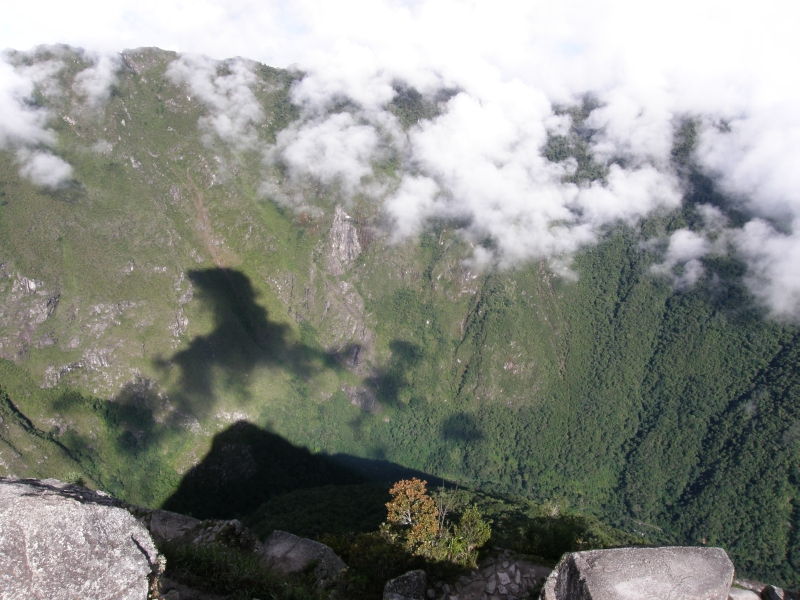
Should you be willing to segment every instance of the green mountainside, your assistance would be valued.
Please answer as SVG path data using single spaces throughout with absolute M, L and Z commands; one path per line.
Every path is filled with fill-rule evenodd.
M 404 472 L 420 472 L 481 492 L 516 497 L 601 518 L 610 525 L 657 542 L 720 545 L 728 551 L 741 574 L 787 584 L 800 580 L 800 340 L 797 326 L 768 319 L 743 286 L 744 267 L 733 257 L 705 258 L 706 274 L 692 289 L 679 291 L 649 269 L 660 257 L 649 240 L 700 222 L 696 204 L 712 202 L 736 217 L 718 191 L 689 162 L 693 126 L 688 122 L 673 152 L 688 189 L 682 210 L 652 217 L 636 229 L 620 225 L 574 259 L 575 281 L 553 275 L 545 262 L 479 272 L 463 264 L 470 251 L 454 223 L 441 222 L 410 243 L 390 245 L 378 205 L 364 197 L 340 206 L 335 186 L 295 180 L 254 150 L 232 148 L 197 125 L 210 109 L 164 75 L 175 54 L 150 48 L 128 52 L 107 106 L 91 109 L 71 90 L 76 74 L 90 63 L 69 48 L 11 57 L 20 64 L 60 57 L 67 66 L 58 74 L 62 94 L 37 93 L 36 102 L 51 111 L 57 153 L 74 167 L 74 181 L 57 189 L 38 187 L 21 177 L 14 152 L 0 152 L 0 474 L 81 479 L 137 505 L 170 507 L 221 518 L 245 515 L 282 494 L 323 485 L 364 485 L 349 467 L 385 480 Z M 265 145 L 299 115 L 289 98 L 289 85 L 303 75 L 257 65 L 254 92 L 268 117 L 258 139 Z M 546 151 L 552 160 L 578 159 L 577 179 L 604 177 L 578 133 L 552 139 Z M 436 115 L 435 104 L 406 89 L 391 108 L 406 124 Z M 309 210 L 293 212 L 258 190 L 265 179 L 305 196 Z M 392 160 L 374 166 L 376 180 L 395 177 Z M 242 492 L 221 498 L 220 490 L 237 485 Z M 264 460 L 292 455 L 278 468 Z M 194 503 L 204 489 L 212 499 Z

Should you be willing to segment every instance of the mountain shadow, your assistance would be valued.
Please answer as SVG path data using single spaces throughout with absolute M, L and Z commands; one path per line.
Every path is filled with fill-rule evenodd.
M 251 372 L 258 367 L 272 367 L 286 370 L 303 379 L 324 368 L 342 369 L 338 356 L 292 339 L 291 329 L 288 325 L 270 320 L 267 310 L 257 303 L 257 295 L 248 276 L 237 270 L 218 268 L 189 271 L 188 276 L 195 289 L 195 295 L 204 309 L 213 314 L 214 328 L 209 334 L 194 337 L 189 346 L 170 357 L 156 359 L 156 365 L 164 372 L 176 365 L 179 370 L 179 380 L 170 397 L 182 412 L 200 417 L 208 413 L 215 402 L 215 383 L 237 391 L 239 396 L 247 400 L 249 396 L 248 378 Z
M 281 437 L 246 421 L 239 421 L 214 437 L 210 451 L 201 462 L 186 473 L 175 493 L 164 502 L 162 508 L 201 519 L 214 518 L 222 519 L 239 518 L 252 513 L 262 504 L 274 496 L 299 489 L 331 485 L 342 485 L 363 483 L 368 480 L 365 476 L 325 456 L 313 454 L 307 449 L 295 446 Z

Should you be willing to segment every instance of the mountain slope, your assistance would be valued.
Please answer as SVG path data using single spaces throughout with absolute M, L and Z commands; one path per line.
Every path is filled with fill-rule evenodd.
M 649 240 L 697 222 L 703 180 L 686 170 L 687 194 L 682 210 L 652 217 L 638 227 L 620 225 L 574 259 L 575 280 L 555 276 L 545 262 L 479 271 L 463 261 L 470 251 L 455 222 L 441 222 L 410 243 L 392 244 L 378 205 L 359 195 L 346 204 L 333 184 L 293 179 L 280 164 L 265 162 L 262 151 L 298 116 L 288 91 L 299 75 L 249 63 L 253 93 L 268 118 L 250 146 L 225 142 L 208 123 L 214 110 L 166 72 L 177 55 L 150 48 L 127 53 L 107 104 L 92 108 L 72 88 L 77 73 L 89 64 L 79 52 L 57 48 L 13 57 L 20 64 L 60 60 L 59 94 L 37 93 L 58 139 L 55 152 L 75 168 L 71 183 L 53 189 L 34 185 L 19 174 L 19 157 L 10 149 L 0 151 L 0 341 L 4 393 L 28 426 L 0 430 L 0 437 L 21 455 L 2 468 L 17 475 L 46 475 L 38 454 L 51 456 L 53 476 L 73 471 L 135 504 L 160 505 L 178 489 L 185 474 L 211 451 L 214 436 L 243 420 L 313 451 L 398 463 L 478 489 L 517 494 L 594 513 L 629 531 L 645 526 L 668 541 L 721 544 L 751 576 L 791 582 L 800 570 L 797 503 L 799 450 L 798 328 L 766 319 L 744 290 L 742 266 L 730 257 L 705 258 L 707 273 L 693 288 L 678 290 L 650 269 L 660 258 Z M 436 116 L 435 105 L 401 104 L 394 108 L 408 123 Z M 603 178 L 574 138 L 566 150 L 583 161 L 577 177 Z M 397 176 L 391 158 L 373 166 L 379 183 Z M 302 195 L 306 208 L 289 210 L 280 195 Z M 220 77 L 232 72 L 234 62 L 216 64 Z M 18 439 L 30 435 L 29 453 Z

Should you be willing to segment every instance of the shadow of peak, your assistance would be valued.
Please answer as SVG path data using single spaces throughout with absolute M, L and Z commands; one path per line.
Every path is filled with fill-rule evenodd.
M 412 364 L 422 357 L 422 350 L 419 345 L 405 340 L 394 340 L 390 342 L 389 346 L 392 353 L 392 360 L 400 364 Z
M 212 311 L 217 328 L 232 326 L 242 329 L 255 344 L 265 350 L 269 350 L 278 342 L 285 345 L 290 328 L 287 324 L 271 322 L 266 309 L 257 303 L 259 295 L 254 288 L 249 277 L 238 270 L 219 268 L 188 271 L 187 276 L 195 287 L 198 299 L 206 309 Z
M 443 438 L 449 440 L 472 442 L 480 440 L 484 438 L 484 434 L 477 424 L 475 420 L 471 415 L 462 412 L 446 418 L 442 423 L 441 432 Z
M 259 294 L 246 274 L 233 269 L 212 268 L 191 271 L 187 274 L 195 289 L 195 297 L 203 309 L 211 313 L 213 328 L 208 334 L 195 336 L 187 346 L 170 357 L 156 359 L 156 367 L 164 371 L 177 367 L 180 373 L 177 385 L 169 393 L 182 412 L 200 418 L 210 413 L 217 402 L 216 392 L 219 385 L 231 390 L 243 401 L 250 400 L 248 381 L 250 373 L 258 367 L 282 368 L 302 378 L 306 378 L 325 367 L 335 367 L 335 363 L 322 350 L 310 347 L 294 339 L 290 324 L 270 320 L 267 310 L 257 302 Z
M 211 518 L 227 519 L 240 518 L 251 513 L 272 496 L 299 489 L 323 486 L 363 483 L 367 478 L 348 467 L 340 464 L 323 455 L 312 454 L 308 449 L 296 446 L 280 436 L 246 421 L 240 421 L 214 436 L 210 450 L 200 462 L 186 473 L 175 493 L 165 501 L 162 508 L 202 519 Z
M 340 453 L 330 456 L 331 460 L 373 481 L 391 484 L 404 479 L 418 478 L 427 482 L 429 490 L 440 486 L 455 487 L 454 483 L 419 470 L 408 467 L 380 458 L 366 458 Z

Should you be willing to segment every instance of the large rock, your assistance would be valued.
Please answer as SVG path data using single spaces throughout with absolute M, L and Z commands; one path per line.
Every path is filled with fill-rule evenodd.
M 272 532 L 263 545 L 256 550 L 266 565 L 274 571 L 285 576 L 304 571 L 313 565 L 314 573 L 322 587 L 326 587 L 334 581 L 341 571 L 346 568 L 346 564 L 335 554 L 331 548 L 323 544 L 285 532 L 276 530 Z
M 170 543 L 181 545 L 202 545 L 217 544 L 248 551 L 257 550 L 260 545 L 254 533 L 237 520 L 207 520 L 203 521 L 176 513 L 159 509 L 153 510 L 127 505 L 127 509 L 143 523 L 150 533 L 157 544 Z
M 383 594 L 383 600 L 425 600 L 426 596 L 427 580 L 425 572 L 421 570 L 415 570 L 409 572 L 386 583 Z
M 158 544 L 184 539 L 189 536 L 201 526 L 202 522 L 197 519 L 168 511 L 157 509 L 158 510 L 146 511 L 141 520 Z
M 328 268 L 332 275 L 342 275 L 360 254 L 362 249 L 359 240 L 358 232 L 351 217 L 346 213 L 340 205 L 336 205 L 334 213 L 334 220 L 329 235 Z
M 719 548 L 679 547 L 663 547 L 659 548 L 626 548 L 572 553 L 565 555 L 547 580 L 540 596 L 541 600 L 636 600 L 646 598 L 665 598 L 687 600 L 727 600 L 733 579 L 734 567 L 724 550 Z
M 797 593 L 782 589 L 768 584 L 761 592 L 761 598 L 765 600 L 796 600 L 800 597 Z
M 155 590 L 156 581 L 163 569 L 163 563 L 146 528 L 109 496 L 55 480 L 11 479 L 0 478 L 0 597 L 4 600 L 73 600 L 77 598 L 99 600 L 145 600 L 150 592 Z
M 731 588 L 729 595 L 729 600 L 761 600 L 761 596 L 752 590 L 739 588 Z

